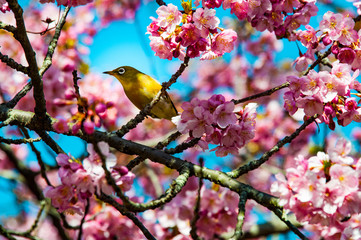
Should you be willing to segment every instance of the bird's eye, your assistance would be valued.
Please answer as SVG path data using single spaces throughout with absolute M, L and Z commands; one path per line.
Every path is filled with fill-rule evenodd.
M 124 68 L 120 68 L 118 71 L 118 73 L 122 75 L 123 74 L 125 73 L 125 69 Z

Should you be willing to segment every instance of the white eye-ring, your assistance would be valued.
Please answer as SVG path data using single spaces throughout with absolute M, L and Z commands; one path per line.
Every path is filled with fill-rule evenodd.
M 120 68 L 118 71 L 119 74 L 124 74 L 125 73 L 125 69 L 124 68 Z

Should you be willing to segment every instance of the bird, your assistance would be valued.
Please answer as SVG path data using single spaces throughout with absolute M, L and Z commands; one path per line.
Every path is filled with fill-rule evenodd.
M 113 70 L 102 72 L 115 77 L 122 85 L 125 93 L 129 100 L 140 110 L 144 109 L 147 104 L 151 103 L 162 87 L 160 83 L 149 75 L 145 74 L 134 68 L 129 66 L 122 66 Z M 152 108 L 149 115 L 153 118 L 166 119 L 170 120 L 174 117 L 178 115 L 178 112 L 170 97 L 166 91 L 161 98 Z

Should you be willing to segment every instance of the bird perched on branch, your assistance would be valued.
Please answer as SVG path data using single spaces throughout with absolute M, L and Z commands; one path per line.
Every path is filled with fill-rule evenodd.
M 144 109 L 145 106 L 151 102 L 162 88 L 161 84 L 156 80 L 148 75 L 145 74 L 132 67 L 128 66 L 122 66 L 110 71 L 103 72 L 106 74 L 112 75 L 119 80 L 123 87 L 126 95 L 131 102 L 140 110 Z M 167 92 L 165 92 L 159 101 L 152 108 L 149 115 L 154 118 L 166 119 L 171 120 L 171 118 L 178 115 L 178 112 Z

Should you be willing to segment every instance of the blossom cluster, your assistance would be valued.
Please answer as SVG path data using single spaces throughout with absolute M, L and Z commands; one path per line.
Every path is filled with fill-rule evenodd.
M 158 19 L 153 18 L 151 23 L 147 28 L 147 33 L 150 34 L 150 45 L 156 56 L 161 58 L 170 60 L 173 58 L 183 59 L 185 55 L 193 58 L 201 56 L 201 59 L 213 59 L 233 50 L 237 36 L 236 32 L 230 29 L 223 29 L 219 28 L 220 19 L 215 16 L 216 12 L 214 9 L 204 8 L 199 8 L 194 11 L 185 6 L 185 14 L 181 13 L 176 6 L 172 4 L 168 4 L 168 6 L 162 6 L 157 9 Z
M 359 204 L 361 200 L 361 160 L 349 156 L 351 149 L 351 143 L 345 139 L 339 138 L 335 145 L 328 148 L 327 153 L 323 152 L 318 152 L 316 156 L 311 157 L 307 159 L 301 155 L 294 159 L 296 162 L 294 166 L 286 170 L 286 177 L 280 173 L 276 175 L 277 181 L 271 186 L 271 192 L 280 197 L 280 203 L 287 209 L 293 212 L 296 216 L 298 221 L 306 224 L 306 228 L 312 229 L 325 239 L 360 239 L 361 220 L 361 205 Z
M 284 107 L 290 114 L 294 114 L 299 108 L 304 110 L 305 115 L 310 117 L 318 113 L 320 122 L 325 122 L 331 129 L 335 129 L 335 124 L 332 118 L 336 117 L 340 125 L 345 126 L 352 122 L 352 121 L 361 122 L 361 108 L 358 106 L 356 98 L 352 97 L 350 91 L 353 89 L 360 90 L 360 86 L 355 79 L 358 75 L 358 70 L 351 76 L 351 66 L 343 63 L 335 62 L 330 72 L 324 71 L 317 72 L 312 69 L 307 75 L 302 77 L 290 76 L 288 78 L 290 90 L 284 94 Z
M 230 153 L 233 154 L 237 154 L 240 148 L 253 138 L 255 134 L 255 119 L 257 114 L 256 111 L 257 104 L 251 103 L 245 106 L 245 108 L 235 113 L 235 106 L 233 102 L 225 100 L 224 96 L 220 95 L 214 95 L 207 100 L 200 100 L 197 98 L 193 98 L 190 102 L 186 102 L 182 104 L 183 111 L 180 117 L 180 120 L 177 124 L 177 128 L 182 134 L 189 133 L 190 139 L 195 138 L 202 138 L 198 143 L 203 149 L 208 149 L 208 143 L 219 145 L 215 148 L 211 150 L 216 152 L 216 156 L 225 156 Z
M 198 236 L 207 240 L 214 239 L 216 235 L 220 235 L 234 230 L 237 222 L 237 215 L 239 196 L 235 193 L 227 189 L 215 185 L 211 188 L 202 187 L 200 196 L 201 200 L 199 214 L 199 218 L 196 224 Z M 158 239 L 181 239 L 190 240 L 191 222 L 193 218 L 194 212 L 193 206 L 195 205 L 198 196 L 197 192 L 198 188 L 196 178 L 191 178 L 181 192 L 171 202 L 164 206 L 164 208 L 156 211 L 155 216 L 158 220 L 160 225 L 165 231 L 165 235 Z M 246 211 L 246 217 L 247 219 L 250 211 L 247 211 Z M 249 227 L 246 222 L 244 230 Z M 249 204 L 247 204 L 247 210 L 250 208 L 248 208 Z
M 202 0 L 203 7 L 212 8 L 218 8 L 222 5 L 223 9 L 231 9 L 231 13 L 235 15 L 240 20 L 246 20 L 251 23 L 253 27 L 260 31 L 268 30 L 275 33 L 277 37 L 287 37 L 291 35 L 293 30 L 294 31 L 302 25 L 307 25 L 311 17 L 316 15 L 318 10 L 317 6 L 315 5 L 316 1 L 302 1 L 298 0 L 292 1 L 281 1 L 259 0 L 248 1 L 234 0 Z
M 88 145 L 89 156 L 81 162 L 65 154 L 60 154 L 55 158 L 60 167 L 58 173 L 62 184 L 56 187 L 47 186 L 44 191 L 46 197 L 51 198 L 53 206 L 57 208 L 60 212 L 67 211 L 67 212 L 82 213 L 81 203 L 82 204 L 95 193 L 100 194 L 101 191 L 105 193 L 112 193 L 112 187 L 107 184 L 105 177 L 105 173 L 102 167 L 102 162 L 99 156 L 94 150 L 92 145 Z M 106 165 L 117 185 L 124 191 L 129 191 L 135 177 L 133 173 L 129 172 L 127 168 L 122 166 L 116 166 L 116 159 L 114 155 L 110 153 L 108 145 L 104 142 L 100 142 L 98 145 L 102 153 L 106 158 Z
M 355 26 L 355 22 L 351 16 L 338 13 L 336 14 L 330 11 L 329 11 L 324 14 L 323 19 L 320 23 L 318 32 L 312 26 L 307 25 L 305 30 L 300 30 L 296 32 L 296 37 L 308 50 L 301 56 L 297 58 L 295 62 L 296 66 L 296 70 L 301 71 L 305 70 L 307 66 L 315 60 L 314 56 L 316 51 L 319 51 L 330 45 L 333 55 L 342 63 L 350 64 L 353 70 L 361 69 L 361 43 L 359 40 L 361 37 L 361 29 L 357 32 L 354 28 Z

